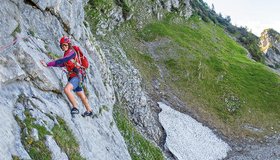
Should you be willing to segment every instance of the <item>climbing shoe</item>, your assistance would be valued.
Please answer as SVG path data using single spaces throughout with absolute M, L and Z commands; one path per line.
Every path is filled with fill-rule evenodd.
M 88 116 L 92 116 L 93 115 L 92 111 L 86 111 L 81 115 L 84 117 Z
M 79 114 L 79 110 L 78 109 L 73 107 L 71 110 L 71 114 Z

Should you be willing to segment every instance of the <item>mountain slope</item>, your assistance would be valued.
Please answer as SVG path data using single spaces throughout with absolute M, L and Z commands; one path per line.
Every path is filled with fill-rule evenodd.
M 131 26 L 122 28 L 117 31 L 123 34 L 119 39 L 128 56 L 133 62 L 143 76 L 147 88 L 150 94 L 159 100 L 169 95 L 170 100 L 172 93 L 187 104 L 187 111 L 195 115 L 203 121 L 216 128 L 220 128 L 224 134 L 236 137 L 244 137 L 248 135 L 261 136 L 279 131 L 279 116 L 280 110 L 279 106 L 280 102 L 278 98 L 280 94 L 279 85 L 280 81 L 278 76 L 270 71 L 266 66 L 248 59 L 246 50 L 225 34 L 222 28 L 215 26 L 210 23 L 205 23 L 195 16 L 187 21 L 176 17 L 176 15 L 171 15 L 162 21 L 154 22 L 137 31 L 126 34 Z M 163 94 L 158 96 L 157 90 Z
M 246 138 L 263 140 L 264 136 L 272 135 L 279 132 L 279 76 L 270 71 L 266 66 L 260 63 L 250 60 L 247 56 L 248 51 L 239 44 L 228 34 L 223 25 L 203 20 L 203 16 L 194 14 L 189 20 L 179 16 L 181 10 L 174 9 L 170 12 L 161 11 L 159 6 L 157 12 L 143 12 L 149 9 L 144 1 L 138 8 L 138 2 L 133 2 L 127 1 L 131 16 L 130 19 L 114 21 L 116 17 L 122 17 L 118 12 L 114 12 L 114 3 L 112 6 L 102 3 L 95 8 L 91 6 L 87 8 L 87 19 L 97 40 L 109 51 L 106 55 L 110 60 L 123 66 L 134 65 L 139 71 L 141 75 L 143 88 L 149 95 L 148 101 L 151 105 L 153 115 L 155 118 L 154 124 L 159 125 L 156 114 L 160 112 L 153 102 L 162 101 L 173 106 L 177 110 L 188 114 L 212 128 L 220 135 L 225 135 L 231 141 L 240 140 L 236 146 L 250 145 Z M 122 100 L 127 105 L 128 115 L 140 131 L 150 138 L 154 140 L 161 146 L 164 141 L 164 136 L 154 136 L 155 130 L 139 117 L 139 108 L 133 106 L 127 98 L 130 92 L 129 91 L 120 96 Z M 99 10 L 101 8 L 107 8 L 102 14 L 92 14 Z M 253 51 L 258 47 L 253 37 L 253 48 L 249 51 Z M 127 58 L 133 63 L 127 64 L 122 60 Z M 265 149 L 261 148 L 256 149 L 261 155 Z M 250 46 L 250 38 L 245 41 Z M 251 153 L 251 149 L 243 149 L 247 151 Z M 148 18 L 143 21 L 143 17 L 150 17 Z M 121 74 L 121 69 L 116 71 Z M 258 51 L 256 57 L 260 57 Z M 241 38 L 246 35 L 240 34 Z M 241 27 L 240 32 L 244 30 Z M 146 16 L 140 16 L 146 14 Z
M 109 51 L 106 55 L 110 60 L 122 66 L 132 65 L 136 67 L 141 75 L 143 88 L 149 95 L 148 101 L 151 105 L 155 122 L 157 121 L 156 113 L 160 112 L 153 102 L 162 101 L 173 106 L 177 110 L 188 114 L 212 128 L 220 135 L 224 135 L 234 143 L 232 146 L 248 146 L 243 152 L 250 152 L 254 155 L 258 155 L 264 153 L 266 149 L 262 148 L 261 145 L 251 152 L 249 142 L 253 139 L 263 140 L 263 137 L 279 133 L 279 76 L 270 71 L 267 67 L 260 63 L 250 60 L 247 56 L 248 51 L 235 41 L 225 30 L 224 26 L 218 25 L 212 22 L 206 22 L 199 16 L 195 14 L 189 19 L 178 16 L 181 12 L 175 9 L 171 12 L 160 12 L 164 16 L 158 16 L 157 12 L 144 12 L 142 9 L 148 6 L 144 5 L 139 5 L 137 12 L 130 10 L 131 16 L 128 20 L 112 21 L 112 17 L 122 17 L 117 12 L 113 12 L 114 8 L 113 6 L 101 14 L 93 15 L 91 9 L 96 10 L 101 9 L 92 7 L 88 8 L 87 13 L 90 17 L 87 17 L 93 32 L 98 41 Z M 128 100 L 127 111 L 130 118 L 140 131 L 150 138 L 154 140 L 161 146 L 164 141 L 164 136 L 154 137 L 155 130 L 139 117 L 139 108 L 128 105 L 131 103 L 127 98 L 130 92 L 129 91 L 120 96 L 126 105 Z M 110 31 L 103 29 L 101 24 L 106 24 Z M 127 64 L 122 60 L 127 58 L 133 63 Z M 239 153 L 239 148 L 237 147 L 231 155 Z M 148 14 L 143 17 L 150 17 L 143 22 L 141 15 Z M 256 49 L 256 44 L 254 40 L 252 51 Z M 267 140 L 272 146 L 276 145 L 273 141 Z M 135 8 L 140 4 L 136 3 L 130 7 Z M 101 8 L 107 7 L 107 4 L 101 4 Z M 274 153 L 266 154 L 267 158 Z M 116 71 L 121 74 L 121 69 Z M 103 30 L 102 35 L 99 30 Z M 128 1 L 128 4 L 133 2 Z
M 230 16 L 223 17 L 221 13 L 217 14 L 214 9 L 213 7 L 211 10 L 207 3 L 202 0 L 193 0 L 195 1 L 191 1 L 192 8 L 194 9 L 194 14 L 195 14 L 199 15 L 202 19 L 203 21 L 207 22 L 211 22 L 224 28 L 227 33 L 236 39 L 236 41 L 246 48 L 248 51 L 251 58 L 259 62 L 264 62 L 264 58 L 261 51 L 259 47 L 259 43 L 260 39 L 250 31 L 249 30 L 246 26 L 244 27 L 238 27 L 232 24 L 231 25 L 231 20 Z

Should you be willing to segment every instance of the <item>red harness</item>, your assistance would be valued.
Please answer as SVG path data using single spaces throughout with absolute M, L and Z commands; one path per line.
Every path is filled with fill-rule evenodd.
M 77 52 L 74 58 L 75 59 L 68 60 L 70 61 L 65 62 L 65 66 L 68 72 L 68 77 L 71 78 L 76 76 L 78 75 L 74 72 L 73 71 L 73 70 L 76 66 L 77 69 L 81 68 L 78 66 L 80 65 L 76 65 L 75 62 L 79 62 L 79 59 L 77 54 Z M 64 53 L 64 57 L 68 56 L 69 54 L 73 54 L 74 50 L 73 52 L 73 49 L 69 49 Z
M 86 71 L 85 71 L 89 66 L 88 60 L 87 59 L 83 54 L 78 46 L 73 46 L 73 48 L 69 49 L 64 53 L 64 57 L 68 56 L 75 53 L 72 52 L 76 52 L 76 56 L 72 59 L 65 63 L 66 68 L 68 72 L 68 77 L 72 78 L 73 77 L 77 76 L 77 71 L 76 73 L 74 72 L 73 71 L 74 68 L 77 68 L 79 73 L 84 77 L 86 76 Z

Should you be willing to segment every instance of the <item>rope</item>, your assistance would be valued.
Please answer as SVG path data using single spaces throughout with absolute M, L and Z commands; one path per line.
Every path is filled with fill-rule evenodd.
M 25 37 L 17 37 L 11 42 L 6 45 L 0 47 L 0 52 L 2 52 L 11 47 L 12 46 L 13 46 L 18 42 L 23 39 L 26 39 L 30 37 L 27 36 Z

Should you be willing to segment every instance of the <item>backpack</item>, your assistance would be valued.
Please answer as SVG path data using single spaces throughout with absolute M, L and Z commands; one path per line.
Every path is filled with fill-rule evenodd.
M 84 55 L 78 46 L 73 46 L 73 48 L 75 51 L 77 55 L 78 59 L 78 64 L 77 65 L 83 69 L 87 69 L 89 67 L 89 63 L 86 57 L 85 55 L 84 57 Z

